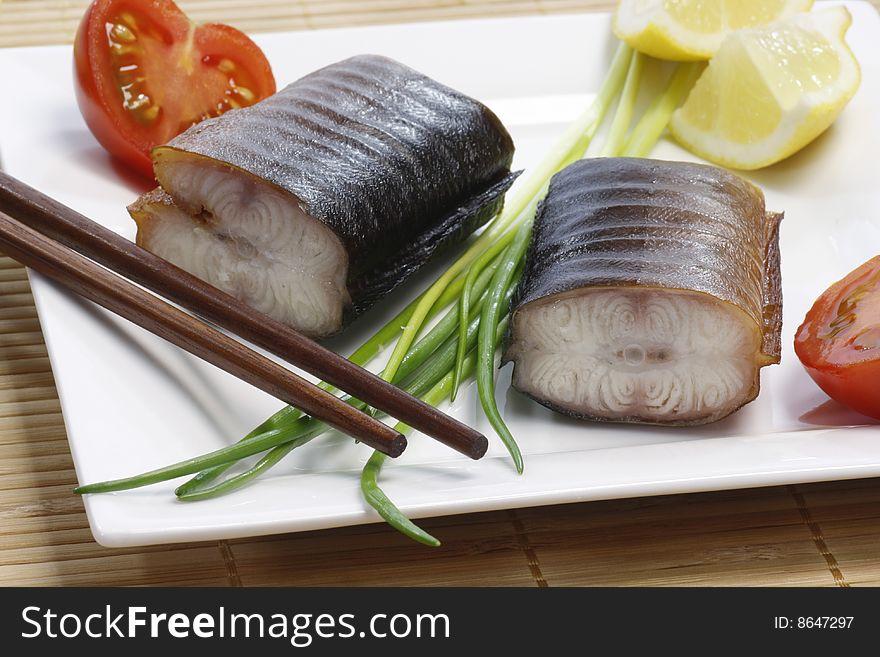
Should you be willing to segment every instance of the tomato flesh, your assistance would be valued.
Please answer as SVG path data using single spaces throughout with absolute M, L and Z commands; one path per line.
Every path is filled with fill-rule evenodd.
M 276 92 L 274 78 L 264 54 L 247 36 L 231 27 L 217 24 L 199 25 L 194 23 L 170 0 L 96 0 L 86 12 L 80 24 L 74 47 L 75 77 L 78 104 L 88 126 L 100 143 L 113 155 L 143 173 L 153 176 L 149 155 L 151 148 L 166 142 L 195 123 L 233 109 L 250 105 Z
M 808 373 L 826 394 L 843 404 L 867 416 L 880 419 L 880 255 L 867 262 L 833 285 L 820 296 L 807 314 L 795 337 L 795 351 Z

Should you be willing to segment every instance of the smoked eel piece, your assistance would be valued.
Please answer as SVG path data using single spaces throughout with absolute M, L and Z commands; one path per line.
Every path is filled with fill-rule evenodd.
M 337 333 L 345 323 L 367 309 L 437 254 L 461 241 L 496 214 L 515 175 L 509 172 L 515 146 L 497 117 L 481 103 L 388 58 L 363 54 L 317 70 L 263 101 L 197 124 L 151 154 L 160 188 L 142 196 L 128 208 L 138 225 L 137 243 L 269 315 L 315 338 Z
M 782 309 L 778 233 L 781 214 L 766 211 L 762 191 L 727 170 L 705 165 L 634 158 L 598 158 L 578 161 L 554 176 L 537 216 L 521 282 L 512 305 L 512 324 L 504 359 L 514 362 L 513 386 L 545 406 L 566 414 L 592 420 L 692 426 L 720 420 L 754 399 L 758 393 L 761 367 L 779 362 Z

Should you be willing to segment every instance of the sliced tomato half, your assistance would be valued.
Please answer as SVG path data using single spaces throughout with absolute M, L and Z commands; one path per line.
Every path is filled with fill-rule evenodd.
M 880 419 L 880 255 L 868 261 L 826 290 L 813 305 L 796 334 L 795 351 L 811 377 L 829 396 L 852 409 L 871 417 Z
M 79 26 L 74 45 L 75 84 L 78 104 L 89 128 L 105 149 L 131 167 L 151 177 L 150 149 L 166 142 L 195 123 L 231 109 L 250 105 L 276 92 L 275 81 L 268 61 L 258 46 L 240 31 L 222 24 L 196 25 L 170 0 L 96 0 L 87 10 Z

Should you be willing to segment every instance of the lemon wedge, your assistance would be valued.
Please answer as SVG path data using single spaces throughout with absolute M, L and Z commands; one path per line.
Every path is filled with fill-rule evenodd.
M 807 10 L 812 6 L 814 0 L 621 0 L 614 16 L 613 27 L 615 35 L 635 49 L 652 56 L 664 59 L 682 61 L 705 60 L 713 56 L 720 46 L 726 34 L 737 29 L 764 25 L 790 15 Z
M 796 15 L 764 27 L 737 31 L 728 36 L 697 82 L 683 105 L 673 114 L 669 127 L 674 137 L 693 153 L 720 165 L 741 169 L 755 169 L 770 165 L 798 151 L 829 127 L 855 93 L 860 83 L 860 66 L 843 38 L 852 20 L 845 6 Z

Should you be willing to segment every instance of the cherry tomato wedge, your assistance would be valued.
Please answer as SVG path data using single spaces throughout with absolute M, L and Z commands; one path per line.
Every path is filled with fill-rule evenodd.
M 170 0 L 96 0 L 88 8 L 79 26 L 74 45 L 75 88 L 78 104 L 88 127 L 106 150 L 129 166 L 151 177 L 152 169 L 149 154 L 153 147 L 166 142 L 195 123 L 231 109 L 250 105 L 274 93 L 276 88 L 270 65 L 259 47 L 240 31 L 221 24 L 196 25 Z
M 867 416 L 880 419 L 880 256 L 876 256 L 833 285 L 820 296 L 807 314 L 795 337 L 795 351 L 809 374 L 825 393 L 842 404 Z

